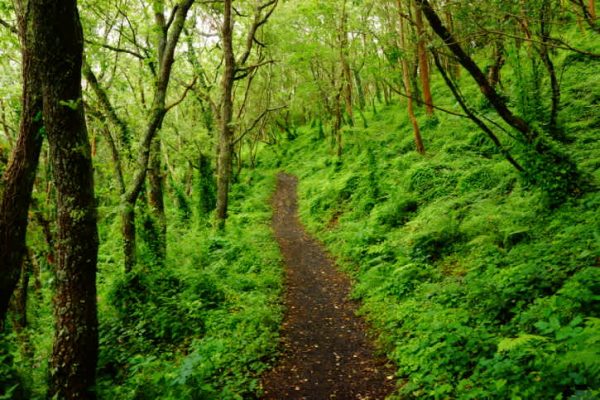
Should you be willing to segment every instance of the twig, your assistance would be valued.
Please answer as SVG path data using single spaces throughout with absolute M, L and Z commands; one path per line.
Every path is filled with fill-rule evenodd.
M 129 54 L 141 60 L 145 60 L 147 58 L 141 54 L 134 51 L 117 47 L 106 44 L 98 43 L 91 40 L 85 40 L 86 43 L 102 47 L 116 52 Z
M 197 79 L 196 75 L 193 80 L 190 84 L 186 86 L 184 91 L 179 99 L 173 103 L 165 107 L 165 111 L 167 112 L 173 108 L 174 107 L 180 104 L 186 97 L 189 91 L 193 88 L 196 83 Z
M 245 130 L 237 139 L 233 140 L 232 145 L 234 145 L 240 142 L 247 134 L 253 130 L 256 126 L 268 113 L 280 110 L 280 109 L 284 109 L 288 107 L 288 105 L 283 105 L 281 106 L 264 110 L 253 122 L 250 127 Z

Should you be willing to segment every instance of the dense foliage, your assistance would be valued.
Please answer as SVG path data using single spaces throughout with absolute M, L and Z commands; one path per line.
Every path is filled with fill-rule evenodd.
M 482 133 L 462 118 L 440 115 L 432 119 L 420 115 L 428 154 L 425 158 L 414 152 L 406 114 L 399 112 L 400 104 L 375 105 L 365 115 L 366 127 L 347 128 L 344 159 L 332 159 L 330 147 L 322 145 L 318 123 L 298 128 L 298 136 L 264 158 L 266 166 L 295 172 L 300 178 L 301 216 L 311 231 L 321 238 L 356 281 L 354 296 L 363 302 L 362 313 L 380 333 L 380 343 L 398 367 L 399 398 L 596 398 L 600 384 L 600 326 L 598 302 L 600 279 L 598 264 L 600 229 L 598 214 L 600 197 L 596 191 L 575 200 L 564 201 L 554 210 L 547 209 L 547 191 L 532 186 L 507 163 Z M 565 123 L 574 139 L 570 154 L 594 181 L 600 177 L 598 150 L 599 129 L 597 116 L 587 112 L 587 100 L 600 94 L 594 69 L 599 65 L 579 62 L 565 72 L 566 92 Z
M 215 399 L 240 399 L 258 391 L 258 377 L 274 354 L 282 312 L 280 302 L 282 275 L 278 250 L 272 239 L 269 226 L 271 211 L 267 200 L 273 188 L 273 179 L 249 173 L 234 189 L 232 207 L 236 212 L 227 231 L 217 235 L 195 214 L 190 221 L 173 223 L 169 237 L 170 256 L 164 265 L 158 265 L 150 247 L 143 246 L 140 256 L 141 260 L 133 273 L 124 275 L 118 249 L 118 223 L 104 224 L 101 231 L 102 247 L 100 251 L 99 282 L 100 355 L 98 369 L 98 393 L 101 398 L 140 399 Z M 48 354 L 51 343 L 51 313 L 37 301 L 29 305 L 30 326 L 21 335 L 29 337 L 20 345 L 26 347 L 26 353 L 19 353 L 15 347 L 14 371 L 7 369 L 10 363 L 4 363 L 2 379 L 13 383 L 4 394 L 4 398 L 44 398 Z M 45 265 L 42 272 L 43 287 L 51 289 L 52 271 Z M 168 202 L 174 222 L 178 219 L 176 203 Z M 39 295 L 45 297 L 51 294 L 45 288 Z
M 66 376 L 65 391 L 80 384 L 63 371 L 79 371 L 82 363 L 61 363 L 62 352 L 86 362 L 82 348 L 68 345 L 69 331 L 99 340 L 86 387 L 75 389 L 102 399 L 240 399 L 261 396 L 260 376 L 276 359 L 283 312 L 283 266 L 271 229 L 271 198 L 277 173 L 282 170 L 299 176 L 300 217 L 354 280 L 353 297 L 362 303 L 361 313 L 371 324 L 380 348 L 397 366 L 397 398 L 468 399 L 590 399 L 600 397 L 600 193 L 600 25 L 594 0 L 471 1 L 395 0 L 155 0 L 144 2 L 132 0 L 0 0 L 0 297 L 0 399 L 60 398 L 57 376 Z M 70 256 L 80 250 L 76 243 L 91 244 L 85 276 L 94 287 L 84 299 L 67 283 L 84 275 Z M 43 19 L 49 4 L 71 7 L 64 25 L 83 35 L 83 44 Z M 66 162 L 78 158 L 93 166 L 94 181 L 85 188 L 68 183 L 77 173 Z M 51 98 L 53 85 L 64 85 L 63 75 L 68 75 L 78 98 Z M 94 238 L 75 236 L 84 215 L 90 233 L 97 227 L 100 241 L 95 269 Z M 59 118 L 78 116 L 77 143 L 57 140 L 76 138 Z M 83 310 L 86 304 L 90 323 L 69 324 L 68 312 Z M 87 193 L 86 212 L 70 207 Z M 60 55 L 49 49 L 73 41 Z M 64 351 L 55 351 L 62 336 Z M 35 152 L 25 139 L 37 143 Z

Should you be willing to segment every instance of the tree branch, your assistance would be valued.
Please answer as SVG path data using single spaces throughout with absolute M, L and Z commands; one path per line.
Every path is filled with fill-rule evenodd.
M 447 74 L 440 61 L 438 54 L 434 51 L 432 51 L 435 65 L 449 88 L 465 113 L 473 122 L 483 130 L 508 161 L 520 172 L 524 172 L 523 168 L 510 154 L 503 146 L 498 138 L 488 126 L 476 116 L 474 112 L 468 107 L 463 97 L 460 93 L 457 87 Z
M 277 61 L 273 60 L 268 60 L 249 66 L 240 68 L 236 68 L 236 69 L 235 73 L 242 72 L 240 75 L 236 75 L 233 80 L 240 80 L 246 77 L 256 69 L 262 66 L 274 63 Z
M 390 89 L 397 94 L 405 98 L 409 98 L 415 101 L 421 105 L 428 105 L 436 109 L 445 113 L 463 118 L 469 118 L 469 116 L 464 114 L 459 113 L 437 106 L 433 104 L 428 104 L 420 99 L 413 96 L 410 96 L 404 93 L 399 90 L 390 82 L 386 78 L 382 78 L 383 82 L 387 84 Z
M 245 130 L 240 136 L 232 141 L 233 146 L 234 145 L 238 143 L 250 132 L 255 128 L 262 119 L 268 115 L 268 113 L 280 110 L 280 109 L 284 109 L 288 107 L 288 105 L 283 105 L 281 106 L 267 109 L 262 112 L 253 122 L 250 127 Z
M 262 4 L 257 7 L 255 14 L 254 22 L 248 32 L 246 40 L 246 46 L 244 51 L 235 64 L 239 65 L 244 65 L 247 61 L 249 57 L 255 40 L 255 36 L 258 29 L 264 24 L 265 24 L 275 9 L 278 3 L 278 0 L 270 0 Z M 271 7 L 263 17 L 262 15 L 262 11 L 269 7 Z
M 18 31 L 16 27 L 3 19 L 0 18 L 0 25 L 5 27 L 6 28 L 11 32 L 14 34 L 18 35 Z
M 166 113 L 167 112 L 178 105 L 183 102 L 183 101 L 186 97 L 189 91 L 193 88 L 197 81 L 197 77 L 195 76 L 193 80 L 190 84 L 185 86 L 185 89 L 180 98 L 176 101 L 169 105 L 168 104 L 165 108 Z
M 506 103 L 498 93 L 495 88 L 491 86 L 485 75 L 479 67 L 457 42 L 453 36 L 444 25 L 437 14 L 433 9 L 428 0 L 414 0 L 421 8 L 431 27 L 444 42 L 447 47 L 452 51 L 460 63 L 477 83 L 481 92 L 487 99 L 502 119 L 509 125 L 521 133 L 524 137 L 526 141 L 531 142 L 535 139 L 536 134 L 524 119 L 514 114 L 508 107 Z
M 106 44 L 100 43 L 90 40 L 85 39 L 85 42 L 93 45 L 102 47 L 115 52 L 128 54 L 133 56 L 141 60 L 144 60 L 148 57 L 146 57 L 141 54 L 134 51 L 113 46 Z

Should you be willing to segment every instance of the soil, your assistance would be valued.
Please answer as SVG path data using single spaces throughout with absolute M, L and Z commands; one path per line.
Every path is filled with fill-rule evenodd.
M 331 399 L 346 400 L 356 399 L 369 400 L 383 399 L 395 389 L 394 368 L 383 358 L 375 355 L 374 348 L 368 337 L 365 322 L 356 315 L 357 304 L 349 299 L 350 281 L 345 275 L 338 271 L 320 243 L 306 234 L 297 216 L 297 179 L 293 176 L 281 173 L 278 177 L 277 189 L 273 199 L 274 212 L 273 227 L 283 255 L 286 268 L 286 286 L 285 305 L 287 310 L 282 329 L 281 355 L 276 366 L 263 375 L 262 384 L 264 391 L 263 400 L 279 400 L 296 399 L 319 400 Z

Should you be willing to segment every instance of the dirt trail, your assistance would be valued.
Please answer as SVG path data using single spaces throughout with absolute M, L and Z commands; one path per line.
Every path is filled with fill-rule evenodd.
M 286 289 L 285 303 L 287 311 L 282 330 L 282 355 L 277 366 L 263 376 L 264 400 L 279 400 L 296 399 L 319 400 L 333 399 L 344 400 L 360 399 L 369 400 L 383 399 L 394 390 L 393 369 L 382 359 L 374 356 L 373 348 L 367 337 L 364 322 L 355 315 L 356 305 L 347 299 L 350 287 L 349 280 L 336 269 L 320 244 L 306 234 L 298 219 L 296 193 L 297 179 L 291 175 L 279 174 L 277 190 L 273 199 L 274 212 L 273 223 L 275 234 L 281 248 L 286 268 Z

